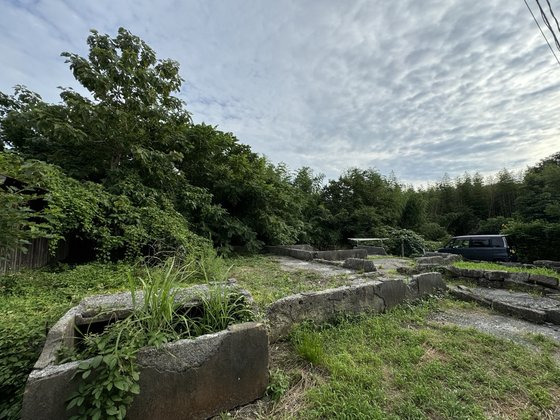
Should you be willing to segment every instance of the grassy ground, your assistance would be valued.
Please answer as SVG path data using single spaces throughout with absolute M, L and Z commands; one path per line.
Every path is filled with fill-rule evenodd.
M 382 315 L 346 320 L 318 328 L 303 326 L 295 331 L 291 340 L 272 347 L 272 381 L 269 393 L 277 402 L 261 410 L 261 416 L 268 418 L 480 418 L 486 417 L 546 418 L 560 402 L 560 370 L 550 357 L 559 347 L 544 339 L 534 339 L 539 352 L 470 330 L 446 327 L 430 322 L 430 313 L 457 304 L 446 299 L 409 307 L 402 307 Z M 17 418 L 25 380 L 43 345 L 46 331 L 62 314 L 85 296 L 127 289 L 126 274 L 132 267 L 122 264 L 90 264 L 60 271 L 36 270 L 0 277 L 0 305 L 4 313 L 0 320 L 0 418 Z M 283 296 L 302 291 L 325 289 L 347 283 L 346 275 L 329 277 L 305 271 L 285 271 L 269 256 L 253 256 L 226 260 L 226 264 L 232 266 L 225 277 L 235 277 L 241 286 L 249 290 L 261 307 Z
M 280 265 L 272 256 L 261 256 L 241 257 L 225 260 L 231 267 L 228 276 L 236 279 L 241 286 L 249 290 L 258 304 L 263 307 L 280 298 L 291 294 L 308 291 L 322 290 L 347 284 L 349 280 L 346 275 L 332 276 L 326 276 L 319 273 L 305 270 L 289 271 L 283 270 Z
M 499 270 L 511 272 L 525 272 L 544 275 L 560 279 L 560 274 L 554 270 L 542 267 L 535 268 L 513 267 L 506 266 L 490 262 L 474 262 L 461 261 L 453 263 L 453 265 L 459 268 L 473 269 L 486 270 Z
M 71 268 L 28 270 L 12 275 L 0 276 L 0 306 L 2 310 L 0 321 L 0 418 L 17 418 L 21 404 L 21 396 L 26 379 L 43 346 L 47 331 L 66 311 L 77 304 L 85 296 L 128 290 L 127 272 L 138 269 L 125 264 L 106 264 L 94 263 Z M 281 297 L 302 291 L 317 290 L 338 286 L 347 282 L 346 276 L 324 278 L 318 274 L 304 271 L 287 272 L 280 269 L 280 265 L 269 257 L 261 256 L 237 258 L 226 260 L 224 265 L 232 266 L 226 277 L 236 277 L 242 287 L 247 288 L 261 307 Z M 221 277 L 225 278 L 227 273 L 222 273 Z
M 289 417 L 296 411 L 298 418 L 407 419 L 558 418 L 560 412 L 556 408 L 560 402 L 560 370 L 552 355 L 558 352 L 558 345 L 542 337 L 536 337 L 534 341 L 539 351 L 531 349 L 469 329 L 445 326 L 430 321 L 430 314 L 437 310 L 464 305 L 446 299 L 413 306 L 402 306 L 380 316 L 367 316 L 352 320 L 342 320 L 334 325 L 318 327 L 302 326 L 295 331 L 289 344 L 290 348 L 308 363 L 307 368 L 297 367 L 275 373 L 277 377 L 294 378 L 294 391 L 289 388 L 271 412 L 277 418 Z M 303 377 L 311 385 L 302 390 L 301 383 Z

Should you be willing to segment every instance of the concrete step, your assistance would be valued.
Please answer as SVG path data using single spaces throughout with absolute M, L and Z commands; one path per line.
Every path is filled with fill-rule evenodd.
M 475 287 L 460 286 L 448 286 L 449 293 L 456 298 L 467 301 L 474 301 L 482 305 L 490 307 L 496 311 L 510 315 L 536 323 L 549 323 L 560 325 L 560 300 L 548 297 L 534 295 L 527 293 L 506 290 Z

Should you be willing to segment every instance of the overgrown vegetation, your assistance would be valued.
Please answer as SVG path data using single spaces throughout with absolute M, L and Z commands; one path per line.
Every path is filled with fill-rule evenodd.
M 63 52 L 77 82 L 88 91 L 88 96 L 64 87 L 59 104 L 45 103 L 38 94 L 18 85 L 12 95 L 0 93 L 0 250 L 25 249 L 33 238 L 48 238 L 53 252 L 62 241 L 69 245 L 72 261 L 99 261 L 83 266 L 27 271 L 0 277 L 0 304 L 5 311 L 0 324 L 0 417 L 17 418 L 24 382 L 44 342 L 45 329 L 85 295 L 128 289 L 129 278 L 142 278 L 147 298 L 135 316 L 109 327 L 104 335 L 85 337 L 85 356 L 94 356 L 91 363 L 80 366 L 84 385 L 71 403 L 84 415 L 122 416 L 137 389 L 134 356 L 140 345 L 158 345 L 184 335 L 195 335 L 221 328 L 239 317 L 239 301 L 215 297 L 203 302 L 205 316 L 191 320 L 175 314 L 170 276 L 182 284 L 206 282 L 225 276 L 225 265 L 215 251 L 227 256 L 238 246 L 252 253 L 267 244 L 306 242 L 322 248 L 345 245 L 348 237 L 388 237 L 389 252 L 410 256 L 437 247 L 451 235 L 506 232 L 523 260 L 560 259 L 560 156 L 559 152 L 528 169 L 520 178 L 503 169 L 492 180 L 467 174 L 453 181 L 446 177 L 428 188 L 416 190 L 371 169 L 350 168 L 337 179 L 327 180 L 307 167 L 292 172 L 282 164 L 275 165 L 239 142 L 235 136 L 206 124 L 194 124 L 185 103 L 176 96 L 182 85 L 178 62 L 157 59 L 154 51 L 143 41 L 121 27 L 115 38 L 93 31 L 88 39 L 88 57 Z M 302 328 L 292 341 L 300 354 L 329 372 L 329 380 L 309 393 L 308 417 L 330 417 L 342 413 L 349 417 L 466 417 L 503 414 L 500 404 L 510 398 L 521 401 L 527 417 L 539 417 L 558 401 L 558 367 L 550 362 L 550 345 L 539 356 L 480 334 L 430 325 L 426 318 L 428 305 L 411 310 L 398 310 L 386 315 L 317 329 Z M 286 294 L 341 285 L 349 280 L 343 276 L 328 277 L 295 270 L 287 274 L 268 258 L 251 256 L 238 259 L 230 274 L 252 293 L 261 307 Z M 189 273 L 153 266 L 142 272 L 130 264 L 142 257 L 182 249 L 181 264 Z M 278 372 L 269 391 L 272 398 L 281 398 L 289 380 Z M 23 183 L 23 188 L 11 188 L 4 180 L 6 176 Z M 163 300 L 149 300 L 153 290 L 165 290 Z M 107 403 L 89 411 L 92 396 Z M 34 200 L 42 201 L 41 209 L 31 209 Z
M 182 86 L 178 62 L 157 59 L 154 51 L 143 41 L 121 27 L 115 38 L 93 31 L 88 39 L 89 56 L 63 53 L 77 82 L 89 92 L 87 97 L 70 88 L 62 88 L 58 105 L 44 102 L 39 95 L 19 85 L 11 96 L 0 92 L 0 172 L 48 190 L 45 197 L 49 206 L 33 220 L 29 215 L 25 199 L 15 191 L 0 191 L 0 247 L 24 247 L 30 238 L 40 235 L 52 237 L 53 248 L 57 240 L 78 241 L 94 250 L 93 257 L 116 260 L 146 254 L 152 248 L 169 249 L 179 244 L 196 248 L 208 238 L 220 252 L 228 253 L 237 245 L 254 252 L 264 244 L 307 242 L 322 248 L 345 245 L 347 237 L 390 237 L 400 255 L 402 239 L 406 239 L 405 256 L 436 247 L 450 235 L 501 232 L 509 234 L 524 261 L 537 258 L 560 259 L 559 229 L 560 223 L 560 160 L 557 154 L 528 169 L 521 179 L 504 169 L 487 181 L 478 174 L 467 174 L 453 181 L 447 177 L 422 191 L 401 185 L 395 177 L 386 177 L 371 169 L 350 168 L 337 179 L 324 182 L 324 177 L 306 166 L 292 173 L 282 164 L 274 165 L 238 141 L 233 134 L 221 132 L 209 124 L 194 124 L 185 104 L 176 95 Z
M 92 263 L 73 268 L 61 266 L 39 270 L 28 270 L 0 277 L 0 305 L 4 310 L 0 323 L 0 418 L 17 418 L 21 405 L 21 398 L 26 379 L 42 348 L 48 327 L 52 326 L 65 312 L 86 296 L 130 290 L 130 275 L 140 285 L 140 279 L 144 279 L 145 285 L 161 283 L 167 275 L 166 270 L 159 265 L 152 266 L 149 271 L 124 263 Z M 179 265 L 183 268 L 174 272 L 175 280 L 185 286 L 222 280 L 227 276 L 236 278 L 240 286 L 250 291 L 260 307 L 284 296 L 302 291 L 315 290 L 346 284 L 348 280 L 344 276 L 324 278 L 320 275 L 302 271 L 287 272 L 281 269 L 278 263 L 269 257 L 260 256 L 229 259 L 225 261 L 211 256 L 189 260 L 189 254 L 180 255 Z M 195 335 L 202 334 L 207 328 L 220 329 L 235 316 L 238 308 L 235 303 L 217 299 L 204 299 L 203 306 L 209 308 L 182 325 Z M 91 354 L 112 336 L 102 338 L 91 336 Z M 159 305 L 156 299 L 153 304 L 155 312 L 169 315 L 170 307 Z M 162 317 L 145 319 L 154 331 L 158 331 Z M 161 336 L 156 332 L 152 342 L 156 344 Z M 169 329 L 163 321 L 162 331 Z M 132 351 L 129 347 L 123 350 Z
M 191 279 L 197 272 L 193 267 L 178 265 L 176 258 L 169 258 L 162 267 L 154 271 L 145 268 L 145 277 L 137 277 L 142 287 L 136 288 L 136 278 L 129 273 L 129 285 L 133 300 L 134 311 L 129 317 L 111 324 L 100 333 L 88 333 L 82 337 L 82 348 L 70 359 L 83 361 L 78 366 L 77 374 L 81 376 L 82 380 L 77 391 L 69 400 L 68 409 L 77 408 L 75 419 L 89 418 L 96 419 L 124 419 L 128 408 L 140 390 L 138 383 L 141 374 L 135 360 L 139 349 L 146 346 L 160 347 L 166 343 L 185 338 L 193 338 L 200 335 L 220 331 L 235 323 L 253 320 L 255 315 L 245 301 L 243 295 L 222 286 L 211 289 L 208 296 L 201 296 L 201 304 L 194 316 L 188 311 L 183 314 L 178 287 Z M 142 298 L 139 302 L 135 297 L 138 290 L 142 293 Z
M 130 265 L 93 263 L 71 269 L 47 270 L 26 270 L 19 273 L 0 277 L 0 306 L 3 310 L 0 325 L 0 418 L 18 418 L 21 407 L 21 398 L 26 379 L 43 346 L 47 329 L 51 326 L 71 307 L 75 305 L 85 296 L 94 294 L 114 292 L 127 289 L 127 275 L 131 269 Z
M 443 325 L 430 321 L 430 314 L 440 309 L 456 306 L 452 301 L 433 301 L 409 307 L 401 306 L 381 315 L 338 320 L 335 324 L 319 326 L 304 325 L 295 331 L 292 338 L 294 349 L 304 358 L 324 371 L 317 385 L 306 390 L 305 402 L 298 410 L 298 418 L 361 418 L 365 419 L 430 418 L 454 419 L 461 418 L 545 418 L 553 416 L 560 400 L 560 369 L 554 358 L 559 345 L 548 340 L 533 340 L 539 351 L 473 330 Z
M 486 270 L 498 270 L 512 272 L 523 272 L 542 275 L 553 277 L 560 279 L 560 273 L 554 270 L 548 268 L 540 267 L 515 267 L 507 266 L 495 263 L 487 262 L 478 262 L 459 261 L 452 264 L 459 268 L 473 269 Z

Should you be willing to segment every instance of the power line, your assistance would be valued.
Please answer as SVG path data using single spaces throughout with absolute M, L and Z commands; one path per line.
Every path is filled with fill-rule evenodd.
M 554 39 L 557 48 L 560 52 L 560 43 L 557 38 L 555 33 L 549 21 L 547 16 L 540 3 L 539 0 L 535 0 L 541 13 L 541 17 L 551 33 Z M 548 3 L 549 5 L 550 10 L 552 10 L 551 6 L 550 8 L 550 3 Z
M 540 25 L 537 20 L 527 2 L 527 0 L 524 0 L 524 1 L 534 20 L 538 27 L 548 46 L 550 50 L 554 56 L 559 66 L 560 66 L 560 61 L 556 55 L 553 49 L 541 28 Z
M 557 20 L 555 15 L 553 11 L 549 0 L 546 0 L 551 14 L 555 21 L 559 32 L 560 32 L 560 26 L 558 20 Z

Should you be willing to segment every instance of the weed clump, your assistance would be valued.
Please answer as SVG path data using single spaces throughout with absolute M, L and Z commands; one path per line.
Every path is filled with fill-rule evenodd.
M 188 265 L 178 265 L 176 258 L 169 258 L 159 270 L 145 270 L 145 274 L 136 278 L 129 273 L 129 286 L 133 301 L 133 312 L 127 318 L 114 322 L 106 327 L 101 333 L 87 333 L 83 335 L 80 351 L 66 356 L 66 360 L 83 360 L 79 365 L 75 375 L 80 375 L 82 380 L 76 392 L 68 399 L 67 409 L 76 409 L 77 413 L 72 419 L 91 418 L 95 419 L 106 418 L 121 419 L 125 417 L 127 410 L 134 398 L 140 391 L 139 384 L 140 373 L 135 359 L 140 348 L 147 346 L 161 347 L 165 343 L 219 331 L 234 323 L 253 320 L 255 316 L 244 295 L 223 286 L 211 287 L 208 294 L 200 297 L 200 305 L 184 309 L 178 286 L 184 283 L 193 274 Z M 136 291 L 138 283 L 141 290 Z

